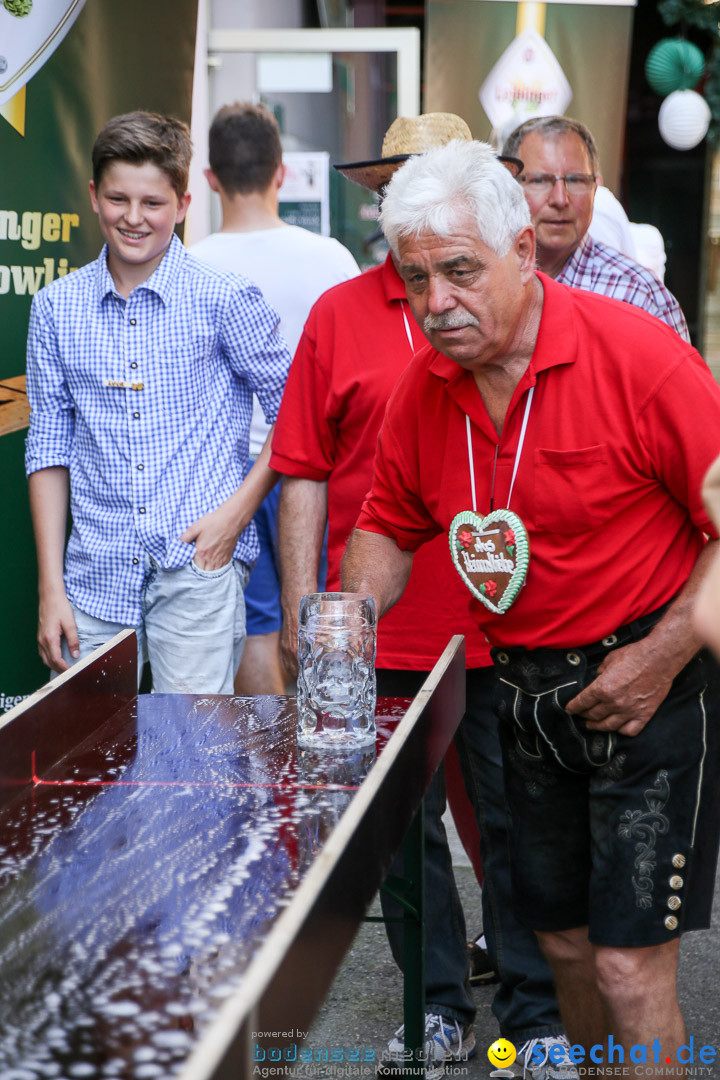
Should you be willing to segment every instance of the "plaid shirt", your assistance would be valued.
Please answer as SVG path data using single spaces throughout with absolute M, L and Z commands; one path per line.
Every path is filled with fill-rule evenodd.
M 605 295 L 633 305 L 662 320 L 689 343 L 690 339 L 684 315 L 676 299 L 658 279 L 648 270 L 613 248 L 595 240 L 587 233 L 573 255 L 565 264 L 556 280 L 566 285 Z
M 29 329 L 27 387 L 32 410 L 26 448 L 27 473 L 58 465 L 69 469 L 73 526 L 66 553 L 65 582 L 68 596 L 80 609 L 103 619 L 137 626 L 141 620 L 141 597 L 146 553 L 165 569 L 179 568 L 192 560 L 194 548 L 177 539 L 192 522 L 225 501 L 239 486 L 248 470 L 248 438 L 254 390 L 270 423 L 275 421 L 291 358 L 277 330 L 278 318 L 252 283 L 197 262 L 175 236 L 157 270 L 126 299 L 119 296 L 107 267 L 105 247 L 97 260 L 43 288 L 33 300 Z M 239 537 L 233 556 L 252 565 L 259 552 L 255 528 L 251 523 Z

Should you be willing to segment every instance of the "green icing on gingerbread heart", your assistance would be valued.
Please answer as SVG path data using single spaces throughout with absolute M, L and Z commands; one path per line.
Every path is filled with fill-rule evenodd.
M 525 581 L 529 562 L 529 544 L 527 532 L 521 519 L 509 510 L 499 509 L 482 518 L 472 511 L 463 511 L 455 516 L 449 530 L 450 551 L 456 570 L 473 595 L 494 613 L 501 614 L 508 610 L 517 597 Z

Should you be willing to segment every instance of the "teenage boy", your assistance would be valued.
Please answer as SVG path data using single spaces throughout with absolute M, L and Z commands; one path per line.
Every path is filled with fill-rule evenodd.
M 280 131 L 276 119 L 266 106 L 244 103 L 224 105 L 214 117 L 209 134 L 209 169 L 204 173 L 212 190 L 219 195 L 222 211 L 221 229 L 191 247 L 193 256 L 222 270 L 243 274 L 257 284 L 280 317 L 280 331 L 294 354 L 311 307 L 325 290 L 360 273 L 351 253 L 338 241 L 286 223 L 279 217 L 279 192 L 285 178 Z M 280 662 L 279 639 L 282 625 L 277 528 L 278 485 L 266 498 L 254 518 L 261 550 L 245 592 L 247 638 L 241 664 L 235 679 L 236 694 L 284 694 L 286 677 Z M 255 403 L 250 432 L 250 456 L 259 454 L 269 431 L 261 410 Z
M 137 630 L 139 659 L 149 658 L 156 692 L 231 693 L 245 634 L 242 591 L 258 549 L 252 516 L 277 477 L 268 467 L 269 444 L 248 472 L 248 439 L 253 393 L 257 394 L 269 423 L 275 419 L 291 358 L 277 329 L 278 319 L 257 288 L 244 279 L 217 271 L 191 258 L 173 232 L 188 209 L 187 177 L 192 150 L 188 127 L 177 119 L 138 111 L 109 120 L 93 146 L 90 198 L 106 243 L 96 261 L 42 289 L 33 300 L 28 341 L 28 390 L 32 411 L 25 455 L 39 567 L 39 648 L 42 659 L 59 672 L 125 627 Z M 69 494 L 73 526 L 62 567 Z

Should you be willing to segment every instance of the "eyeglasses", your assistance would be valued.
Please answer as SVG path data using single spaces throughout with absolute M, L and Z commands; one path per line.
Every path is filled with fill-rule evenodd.
M 557 176 L 545 173 L 524 173 L 517 178 L 519 182 L 533 192 L 542 195 L 548 194 L 559 180 L 563 182 L 568 195 L 584 195 L 589 193 L 595 185 L 597 176 L 586 174 L 570 174 L 563 176 Z

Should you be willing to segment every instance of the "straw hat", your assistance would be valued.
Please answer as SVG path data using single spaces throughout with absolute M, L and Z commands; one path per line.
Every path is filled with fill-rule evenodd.
M 334 165 L 335 169 L 354 182 L 372 191 L 379 192 L 389 182 L 396 170 L 412 156 L 443 146 L 453 140 L 472 141 L 472 134 L 466 122 L 457 115 L 448 113 L 429 113 L 414 117 L 398 117 L 390 126 L 383 140 L 381 158 L 376 160 Z M 518 159 L 500 156 L 499 160 L 510 166 L 515 176 L 522 170 L 522 163 Z

